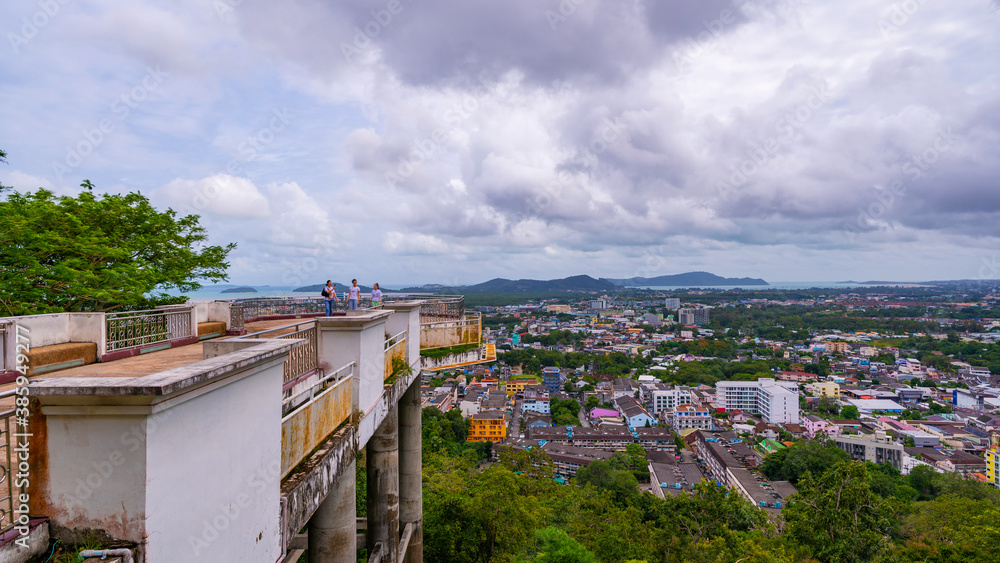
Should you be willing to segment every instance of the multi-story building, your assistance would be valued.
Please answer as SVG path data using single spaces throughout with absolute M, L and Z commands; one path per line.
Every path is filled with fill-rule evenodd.
M 994 487 L 1000 488 L 1000 435 L 994 433 L 991 437 L 991 446 L 985 451 L 986 469 L 986 474 L 988 481 L 994 485 Z
M 711 430 L 713 427 L 713 420 L 708 409 L 702 407 L 698 407 L 688 404 L 677 406 L 669 416 L 670 424 L 677 432 L 688 429 L 696 429 Z
M 840 388 L 838 384 L 830 381 L 824 381 L 822 382 L 818 382 L 810 383 L 805 386 L 805 390 L 818 397 L 830 397 L 840 399 Z
M 506 421 L 505 414 L 500 411 L 486 411 L 472 416 L 468 437 L 468 441 L 477 442 L 483 442 L 487 441 L 495 443 L 502 442 L 506 437 Z
M 548 389 L 550 393 L 555 393 L 559 391 L 562 383 L 561 370 L 557 367 L 545 367 L 543 370 L 543 385 Z
M 728 410 L 736 409 L 761 416 L 765 422 L 774 424 L 799 423 L 797 384 L 789 382 L 779 382 L 772 378 L 762 378 L 755 381 L 723 381 L 718 383 L 716 389 L 717 403 L 719 407 Z
M 681 303 L 679 298 L 665 298 L 665 308 L 675 310 L 680 308 Z
M 522 393 L 530 386 L 538 386 L 538 382 L 536 378 L 532 376 L 528 377 L 521 377 L 514 379 L 507 380 L 504 385 L 504 388 L 508 397 L 514 396 L 515 394 Z
M 884 463 L 889 463 L 896 469 L 902 469 L 903 445 L 897 443 L 883 431 L 878 431 L 873 435 L 852 436 L 842 435 L 834 437 L 835 442 L 839 448 L 845 451 L 855 460 L 871 461 L 877 464 Z
M 529 412 L 533 412 L 545 414 L 550 414 L 550 404 L 548 398 L 535 398 L 531 399 L 525 398 L 521 404 L 521 413 Z
M 652 400 L 652 411 L 656 415 L 675 409 L 681 405 L 690 404 L 694 404 L 690 390 L 675 386 L 673 389 L 664 390 L 660 389 L 651 392 Z
M 803 425 L 806 435 L 810 438 L 814 438 L 820 435 L 824 435 L 832 437 L 839 435 L 842 432 L 840 427 L 814 415 L 808 415 L 804 417 Z
M 700 308 L 696 309 L 688 308 L 678 309 L 678 322 L 685 326 L 700 326 L 709 322 L 709 309 Z

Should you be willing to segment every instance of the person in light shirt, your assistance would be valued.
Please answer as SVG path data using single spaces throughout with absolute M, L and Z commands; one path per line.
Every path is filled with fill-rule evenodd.
M 349 288 L 348 304 L 350 310 L 357 310 L 360 298 L 360 289 L 357 284 L 357 280 L 352 278 L 352 287 Z
M 372 293 L 371 291 L 372 307 L 375 308 L 379 308 L 382 304 L 382 298 L 383 294 L 380 288 L 378 283 L 374 283 Z

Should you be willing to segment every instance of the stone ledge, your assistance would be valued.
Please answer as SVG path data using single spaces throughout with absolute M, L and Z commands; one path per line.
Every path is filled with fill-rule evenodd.
M 292 348 L 304 344 L 303 340 L 260 340 L 257 346 L 196 362 L 180 367 L 141 377 L 119 378 L 86 377 L 36 380 L 30 384 L 32 396 L 165 396 L 228 374 L 234 373 L 272 358 L 287 354 Z

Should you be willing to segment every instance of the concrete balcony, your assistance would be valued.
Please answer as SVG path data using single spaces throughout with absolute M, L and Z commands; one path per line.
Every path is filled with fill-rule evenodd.
M 242 322 L 240 337 L 199 339 L 193 327 L 214 315 L 233 321 L 231 304 L 168 308 L 120 318 L 145 317 L 109 341 L 107 315 L 72 313 L 8 319 L 0 325 L 6 367 L 17 367 L 17 333 L 29 335 L 29 350 L 82 340 L 96 348 L 95 359 L 30 377 L 31 479 L 24 491 L 12 489 L 1 509 L 11 514 L 13 493 L 30 495 L 30 515 L 47 517 L 50 533 L 65 544 L 96 534 L 102 542 L 131 542 L 137 561 L 281 561 L 293 555 L 290 540 L 307 525 L 309 550 L 320 561 L 355 561 L 354 460 L 360 448 L 380 444 L 369 456 L 378 475 L 369 479 L 369 553 L 380 549 L 386 561 L 420 561 L 422 527 L 420 494 L 419 417 L 420 302 L 395 302 L 377 310 L 353 311 L 342 316 L 310 318 L 294 323 L 276 319 Z M 347 505 L 351 506 L 351 540 L 337 531 Z M 125 355 L 108 357 L 109 342 L 123 342 L 122 350 L 139 350 Z M 13 407 L 13 395 L 0 393 L 0 410 Z M 12 409 L 0 415 L 0 425 L 12 426 Z M 12 522 L 0 521 L 0 531 L 13 531 Z M 187 322 L 171 324 L 170 317 L 185 317 Z M 2 468 L 12 468 L 9 456 Z

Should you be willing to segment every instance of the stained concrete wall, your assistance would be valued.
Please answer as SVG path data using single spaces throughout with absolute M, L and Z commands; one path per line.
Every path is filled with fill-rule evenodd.
M 44 379 L 32 383 L 32 395 L 41 401 L 41 416 L 36 417 L 36 468 L 31 493 L 33 509 L 51 517 L 54 536 L 69 539 L 87 529 L 101 530 L 113 538 L 139 543 L 147 563 L 183 561 L 276 561 L 281 554 L 280 503 L 280 453 L 282 365 L 293 342 L 264 339 L 257 346 L 146 377 L 134 378 Z

